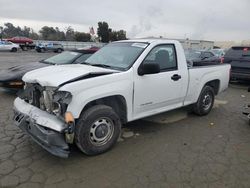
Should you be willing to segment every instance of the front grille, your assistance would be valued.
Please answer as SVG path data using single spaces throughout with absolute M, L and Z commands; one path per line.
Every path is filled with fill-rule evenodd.
M 33 105 L 43 110 L 50 112 L 52 111 L 52 99 L 53 91 L 51 90 L 46 90 L 45 87 L 43 87 L 38 84 L 26 84 L 25 88 L 23 92 L 22 96 L 18 96 L 23 99 L 32 105 Z
M 18 93 L 18 97 L 22 99 L 28 103 L 39 108 L 40 109 L 54 115 L 59 116 L 60 116 L 65 113 L 68 104 L 71 100 L 72 95 L 69 93 L 63 92 L 59 92 L 57 91 L 55 95 L 55 89 L 57 88 L 47 87 L 42 87 L 41 85 L 37 84 L 26 83 L 24 88 L 25 89 Z

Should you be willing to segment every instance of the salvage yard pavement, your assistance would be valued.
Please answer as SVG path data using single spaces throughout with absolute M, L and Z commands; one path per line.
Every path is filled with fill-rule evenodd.
M 8 92 L 0 91 L 0 187 L 80 187 L 196 187 L 200 188 L 205 187 L 250 187 L 250 129 L 246 117 L 242 115 L 243 106 L 250 101 L 250 96 L 245 85 L 232 84 L 227 91 L 218 96 L 215 102 L 215 106 L 209 115 L 201 117 L 188 113 L 183 109 L 166 113 L 130 123 L 123 128 L 123 134 L 121 139 L 111 151 L 98 156 L 90 157 L 82 154 L 75 146 L 70 147 L 72 152 L 68 159 L 62 159 L 54 156 L 45 151 L 27 136 L 12 123 L 12 110 L 15 94 Z M 28 52 L 24 54 L 18 53 L 13 58 L 5 57 L 4 53 L 0 53 L 0 67 L 9 65 L 17 64 L 21 56 L 27 61 L 38 60 L 54 54 L 37 54 Z M 6 53 L 8 57 L 12 53 Z

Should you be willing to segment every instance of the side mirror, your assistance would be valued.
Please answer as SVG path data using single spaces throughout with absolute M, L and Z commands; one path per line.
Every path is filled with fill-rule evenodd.
M 160 68 L 159 64 L 155 63 L 142 63 L 140 67 L 138 69 L 138 75 L 142 76 L 146 74 L 155 74 L 160 72 Z

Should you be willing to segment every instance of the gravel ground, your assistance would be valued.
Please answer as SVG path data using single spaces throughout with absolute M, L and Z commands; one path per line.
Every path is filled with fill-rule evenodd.
M 250 187 L 250 129 L 246 117 L 242 116 L 243 105 L 250 101 L 250 95 L 246 90 L 246 85 L 232 84 L 227 91 L 217 97 L 216 104 L 211 113 L 203 118 L 191 114 L 187 115 L 185 109 L 159 115 L 130 123 L 123 130 L 123 136 L 112 150 L 104 154 L 92 157 L 85 156 L 73 145 L 71 149 L 72 153 L 68 159 L 63 159 L 53 156 L 42 149 L 12 124 L 12 106 L 15 94 L 0 90 L 0 102 L 1 106 L 0 115 L 0 187 L 71 187 L 139 187 L 185 187 L 195 187 L 199 188 L 206 187 Z M 0 68 L 43 59 L 55 54 L 51 53 L 40 54 L 33 52 L 17 53 L 0 53 Z

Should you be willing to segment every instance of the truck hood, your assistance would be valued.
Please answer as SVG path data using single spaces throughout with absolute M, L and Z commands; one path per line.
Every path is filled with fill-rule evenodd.
M 22 78 L 24 82 L 31 83 L 37 83 L 43 86 L 56 87 L 64 85 L 68 83 L 92 77 L 101 76 L 117 72 L 119 71 L 103 68 L 86 65 L 75 64 L 73 65 L 61 65 L 57 66 L 57 65 L 34 70 L 25 74 Z

